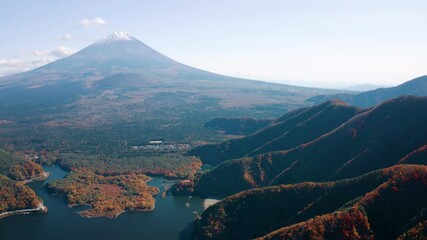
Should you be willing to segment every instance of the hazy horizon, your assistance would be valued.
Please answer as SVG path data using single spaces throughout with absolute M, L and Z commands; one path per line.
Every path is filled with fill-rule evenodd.
M 3 34 L 0 40 L 0 76 L 32 69 L 69 55 L 116 31 L 126 31 L 156 50 L 182 63 L 219 74 L 278 83 L 327 88 L 340 88 L 367 83 L 384 86 L 393 86 L 425 74 L 424 57 L 427 53 L 425 25 L 427 17 L 424 13 L 427 3 L 422 1 L 361 1 L 355 2 L 325 1 L 321 4 L 304 1 L 217 1 L 213 2 L 201 1 L 160 2 L 128 0 L 120 3 L 108 2 L 103 3 L 80 1 L 67 2 L 29 1 L 13 1 L 3 2 L 0 11 L 4 21 L 0 22 L 0 29 Z

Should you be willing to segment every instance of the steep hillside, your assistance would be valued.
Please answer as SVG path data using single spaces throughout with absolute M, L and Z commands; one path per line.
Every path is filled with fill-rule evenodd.
M 397 239 L 400 240 L 421 240 L 427 238 L 427 220 L 423 222 L 418 224 L 413 228 L 409 230 L 403 234 Z
M 332 131 L 316 139 L 310 140 L 296 148 L 289 150 L 264 153 L 254 156 L 225 162 L 196 180 L 195 189 L 196 194 L 208 196 L 214 195 L 225 196 L 250 188 L 285 183 L 294 183 L 308 181 L 323 181 L 340 179 L 357 176 L 373 170 L 391 166 L 395 164 L 409 153 L 427 144 L 427 129 L 424 125 L 427 121 L 427 97 L 400 97 L 386 102 L 368 111 L 359 114 Z
M 352 240 L 375 239 L 372 232 L 369 227 L 369 220 L 363 213 L 363 212 L 357 209 L 351 209 L 347 211 L 338 211 L 333 213 L 320 216 L 311 219 L 305 222 L 280 229 L 269 234 L 263 237 L 258 238 L 258 240 L 286 239 L 288 240 L 311 239 L 329 239 Z
M 26 160 L 21 157 L 12 154 L 0 148 L 0 174 L 6 175 L 12 179 L 17 181 L 21 181 L 41 176 L 44 172 L 41 166 L 31 161 Z
M 314 114 L 304 121 L 299 123 L 281 136 L 265 144 L 259 148 L 247 155 L 252 156 L 263 153 L 280 150 L 287 150 L 312 140 L 332 130 L 363 111 L 362 110 L 339 101 L 329 100 L 332 103 L 320 111 Z
M 20 183 L 14 182 L 16 181 L 11 180 L 5 176 L 0 174 L 0 214 L 4 212 L 25 209 L 33 208 L 37 208 L 41 203 L 40 199 L 36 195 L 32 189 Z
M 427 165 L 427 144 L 413 151 L 407 155 L 399 161 L 399 164 L 420 164 Z
M 295 110 L 294 110 L 287 113 L 280 118 L 274 123 L 262 130 L 244 138 L 234 139 L 218 144 L 203 145 L 190 150 L 188 154 L 200 157 L 201 160 L 206 164 L 216 165 L 226 160 L 242 157 L 253 150 L 263 145 L 263 143 L 280 136 L 283 132 L 291 128 L 296 123 L 301 121 L 301 119 L 311 114 L 303 114 L 309 110 L 309 108 L 300 108 Z
M 259 130 L 272 123 L 274 119 L 257 119 L 245 117 L 240 118 L 215 118 L 206 123 L 204 126 L 205 127 L 224 134 L 239 135 L 246 135 L 251 134 Z
M 213 164 L 217 164 L 229 159 L 241 158 L 246 155 L 253 155 L 257 153 L 262 153 L 274 150 L 286 150 L 316 138 L 332 130 L 340 125 L 360 112 L 360 109 L 347 105 L 341 101 L 331 100 L 324 103 L 311 107 L 304 108 L 289 112 L 267 127 L 249 136 L 238 139 L 234 139 L 218 144 L 201 146 L 191 150 L 188 154 L 199 156 L 204 163 Z
M 361 93 L 355 95 L 342 93 L 335 95 L 324 95 L 316 96 L 307 100 L 310 102 L 317 103 L 325 101 L 332 98 L 340 99 L 353 105 L 363 107 L 370 107 L 375 105 L 386 100 L 396 97 L 405 95 L 420 96 L 427 96 L 427 76 L 422 76 L 406 82 L 398 86 L 389 88 L 380 88 L 373 90 Z
M 290 185 L 281 185 L 262 188 L 245 191 L 229 197 L 207 209 L 196 223 L 196 234 L 199 239 L 250 239 L 265 236 L 261 239 L 394 239 L 414 228 L 426 220 L 427 194 L 427 167 L 418 165 L 399 165 L 389 168 L 375 171 L 355 178 L 323 183 L 302 183 Z

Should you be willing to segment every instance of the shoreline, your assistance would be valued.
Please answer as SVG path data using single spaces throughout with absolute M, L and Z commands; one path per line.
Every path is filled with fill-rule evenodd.
M 152 196 L 154 200 L 153 206 L 146 208 L 123 209 L 123 210 L 115 214 L 108 214 L 111 212 L 107 211 L 96 214 L 88 214 L 86 213 L 95 207 L 91 204 L 89 203 L 69 204 L 66 200 L 66 204 L 68 208 L 72 208 L 80 206 L 88 207 L 88 209 L 83 210 L 75 212 L 76 213 L 81 217 L 90 219 L 91 218 L 101 218 L 114 219 L 121 215 L 122 214 L 128 212 L 149 212 L 155 210 L 157 199 L 154 197 L 158 195 L 162 192 L 160 188 L 160 187 L 148 184 L 149 182 L 153 181 L 153 180 L 158 177 L 152 176 L 150 176 L 143 174 L 148 178 L 145 182 L 146 185 L 157 189 L 157 192 L 154 194 Z M 67 198 L 67 194 L 63 192 L 58 192 L 54 193 L 50 193 L 48 194 L 55 195 L 60 195 L 64 196 L 65 200 Z M 160 178 L 164 179 L 162 178 L 164 177 L 159 177 Z
M 24 209 L 11 211 L 0 213 L 0 219 L 3 218 L 5 218 L 11 216 L 20 215 L 24 215 L 32 213 L 46 213 L 48 210 L 48 208 L 41 203 L 40 204 L 37 208 Z
M 41 203 L 40 204 L 37 208 L 32 208 L 16 210 L 0 213 L 0 219 L 16 215 L 24 215 L 32 213 L 46 213 L 49 209 Z M 35 182 L 42 181 L 46 179 L 50 176 L 50 172 L 43 172 L 40 176 L 33 178 L 17 182 L 25 185 L 29 183 Z
M 76 212 L 80 217 L 85 218 L 91 219 L 92 218 L 101 218 L 114 219 L 118 217 L 122 214 L 128 212 L 146 212 L 153 211 L 155 208 L 155 206 L 151 207 L 153 208 L 147 209 L 140 209 L 124 210 L 119 213 L 118 214 L 113 216 L 101 215 L 97 215 L 93 216 L 89 215 L 84 215 L 80 214 L 83 213 L 88 210 L 84 210 L 82 211 Z M 77 206 L 86 206 L 86 204 L 81 204 L 83 205 L 74 205 Z

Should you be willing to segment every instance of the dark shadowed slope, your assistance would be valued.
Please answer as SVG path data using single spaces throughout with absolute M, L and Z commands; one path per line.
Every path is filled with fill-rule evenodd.
M 409 81 L 402 84 L 398 86 L 389 88 L 381 88 L 374 90 L 369 91 L 354 95 L 350 94 L 324 95 L 316 96 L 307 100 L 310 102 L 317 103 L 322 102 L 328 99 L 335 98 L 340 99 L 353 105 L 363 107 L 370 107 L 375 105 L 386 100 L 396 97 L 405 95 L 422 96 L 427 96 L 427 76 L 422 76 Z
M 303 182 L 304 181 L 323 181 L 353 177 L 374 170 L 394 165 L 403 157 L 427 143 L 427 129 L 425 125 L 427 121 L 427 97 L 400 97 L 386 102 L 368 111 L 361 113 L 337 128 L 321 137 L 314 139 L 291 150 L 264 153 L 254 156 L 225 162 L 211 171 L 204 174 L 196 181 L 195 192 L 202 195 L 229 195 L 246 189 L 274 184 Z
M 282 116 L 279 120 L 267 127 L 247 137 L 231 140 L 218 144 L 212 144 L 200 146 L 190 150 L 188 154 L 198 156 L 206 164 L 210 164 L 215 165 L 229 159 L 238 158 L 243 156 L 260 146 L 265 142 L 280 136 L 282 132 L 294 125 L 294 122 L 301 121 L 299 116 L 305 116 L 304 113 L 310 108 L 299 108 L 299 109 L 291 111 Z M 289 123 L 287 123 L 289 119 Z
M 358 177 L 334 182 L 318 183 L 304 183 L 289 185 L 281 185 L 245 191 L 227 198 L 207 209 L 197 223 L 197 235 L 202 239 L 251 239 L 266 235 L 264 239 L 395 239 L 426 220 L 427 194 L 427 167 L 416 165 L 400 165 L 369 173 Z
M 284 115 L 273 123 L 261 130 L 249 136 L 243 138 L 230 140 L 219 144 L 201 146 L 191 150 L 188 154 L 199 156 L 204 163 L 213 164 L 217 164 L 226 160 L 240 158 L 246 155 L 253 155 L 257 153 L 263 153 L 275 150 L 286 150 L 316 138 L 330 131 L 354 116 L 361 111 L 360 109 L 347 105 L 339 100 L 331 100 L 324 103 L 311 107 L 304 108 L 292 111 Z
M 418 224 L 414 227 L 411 229 L 407 231 L 398 238 L 398 240 L 423 240 L 427 238 L 427 220 L 425 220 L 425 221 Z
M 299 123 L 281 136 L 265 144 L 259 148 L 247 155 L 252 156 L 263 153 L 280 150 L 287 150 L 312 140 L 334 129 L 363 111 L 363 110 L 346 104 L 340 101 L 334 100 L 330 100 L 326 103 L 332 103 L 327 105 L 324 109 L 314 114 L 304 121 Z
M 400 164 L 420 164 L 427 165 L 427 144 L 413 151 L 407 155 L 398 162 Z

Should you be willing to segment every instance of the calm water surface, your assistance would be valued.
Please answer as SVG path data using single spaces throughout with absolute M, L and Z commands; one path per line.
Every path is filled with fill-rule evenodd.
M 203 199 L 196 197 L 173 197 L 169 195 L 162 199 L 159 193 L 156 197 L 156 205 L 154 211 L 146 212 L 127 212 L 114 219 L 100 218 L 85 219 L 81 217 L 75 212 L 85 209 L 85 207 L 68 208 L 66 204 L 63 196 L 49 195 L 44 188 L 45 184 L 50 181 L 63 178 L 67 173 L 58 167 L 52 166 L 45 166 L 44 170 L 51 173 L 49 178 L 42 182 L 32 183 L 28 185 L 42 198 L 49 211 L 47 214 L 35 214 L 11 216 L 11 217 L 0 219 L 0 240 L 43 239 L 43 240 L 52 239 L 59 239 L 63 240 L 74 239 L 142 239 L 146 240 L 157 239 L 189 239 L 191 236 L 191 223 L 194 217 L 193 211 L 203 212 Z M 162 189 L 164 183 L 162 178 L 155 178 L 148 184 Z

